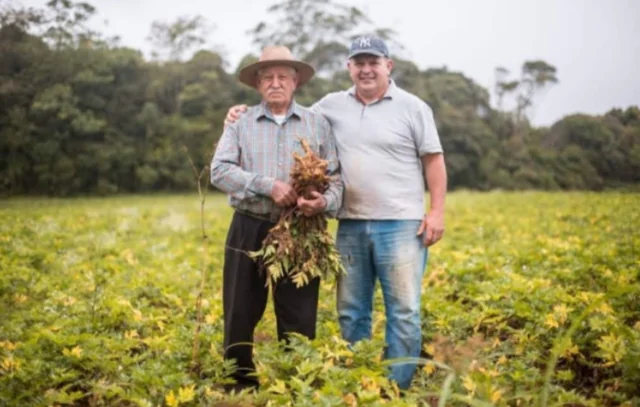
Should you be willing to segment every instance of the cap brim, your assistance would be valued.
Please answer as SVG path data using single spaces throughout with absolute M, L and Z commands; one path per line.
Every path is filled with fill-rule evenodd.
M 351 58 L 355 56 L 362 55 L 371 55 L 381 57 L 386 57 L 386 55 L 379 51 L 372 49 L 360 49 L 358 50 L 353 52 L 349 54 L 348 58 Z
M 262 69 L 274 66 L 289 66 L 294 68 L 299 74 L 299 80 L 297 86 L 297 88 L 307 83 L 315 74 L 315 69 L 310 65 L 301 61 L 287 60 L 270 60 L 268 61 L 263 61 L 248 65 L 240 70 L 238 77 L 239 81 L 251 87 L 256 88 L 257 82 L 257 74 L 260 69 Z

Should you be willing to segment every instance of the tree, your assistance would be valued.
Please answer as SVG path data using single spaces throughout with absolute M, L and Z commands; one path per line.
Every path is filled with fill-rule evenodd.
M 44 22 L 45 28 L 43 36 L 53 47 L 57 49 L 68 46 L 72 46 L 83 41 L 90 41 L 97 34 L 86 27 L 85 23 L 94 15 L 96 9 L 91 4 L 83 2 L 74 2 L 70 0 L 50 0 L 47 4 L 48 9 L 46 13 Z
M 394 44 L 397 48 L 401 48 L 395 39 L 395 31 L 389 28 L 380 28 L 375 26 L 370 18 L 360 8 L 347 6 L 330 0 L 284 0 L 268 8 L 267 12 L 272 16 L 268 22 L 262 21 L 248 32 L 253 38 L 253 43 L 260 48 L 272 44 L 286 45 L 294 55 L 312 64 L 317 70 L 320 77 L 329 77 L 344 65 L 348 50 L 347 45 L 359 35 L 368 34 L 376 35 Z
M 495 90 L 497 98 L 497 107 L 502 110 L 504 97 L 510 94 L 515 95 L 515 102 L 514 119 L 515 123 L 520 124 L 526 120 L 526 110 L 532 106 L 535 96 L 541 91 L 549 86 L 558 82 L 557 73 L 557 69 L 553 66 L 542 60 L 524 61 L 521 70 L 521 74 L 519 80 L 509 80 L 509 71 L 505 68 L 501 67 L 497 67 L 495 71 L 496 79 Z
M 22 32 L 27 32 L 29 28 L 33 25 L 41 24 L 44 19 L 44 12 L 41 10 L 33 8 L 22 8 L 15 5 L 15 3 L 5 2 L 7 3 L 0 3 L 0 27 L 14 27 L 18 29 Z
M 198 15 L 193 17 L 184 16 L 179 17 L 173 22 L 154 21 L 147 39 L 155 48 L 154 55 L 161 59 L 167 59 L 171 61 L 179 61 L 184 57 L 185 53 L 193 49 L 206 43 L 207 36 L 213 28 L 204 17 Z
M 86 30 L 86 24 L 96 11 L 91 5 L 64 0 L 52 0 L 43 8 L 22 8 L 0 0 L 0 183 L 0 195 L 42 194 L 57 195 L 128 193 L 165 190 L 178 191 L 192 188 L 192 171 L 181 147 L 186 146 L 198 168 L 211 160 L 212 147 L 221 134 L 228 105 L 259 102 L 259 93 L 235 80 L 239 69 L 258 58 L 247 53 L 233 73 L 227 73 L 224 55 L 203 48 L 207 24 L 202 17 L 181 17 L 173 23 L 155 23 L 151 38 L 164 55 L 162 63 L 146 60 L 141 52 L 104 39 L 100 33 Z M 421 98 L 432 107 L 447 158 L 450 188 L 482 188 L 599 189 L 640 183 L 640 108 L 614 109 L 602 116 L 571 115 L 549 128 L 532 128 L 526 116 L 542 90 L 557 82 L 556 69 L 544 61 L 525 61 L 519 78 L 511 80 L 506 69 L 496 69 L 497 110 L 490 107 L 489 91 L 459 72 L 453 72 L 444 67 L 421 70 L 414 61 L 396 58 L 392 75 L 398 85 Z M 296 93 L 296 101 L 308 107 L 329 92 L 346 89 L 353 84 L 344 66 L 349 40 L 359 33 L 378 31 L 367 16 L 357 9 L 340 5 L 331 0 L 282 0 L 271 8 L 275 23 L 263 24 L 254 37 L 255 43 L 292 40 L 289 44 L 300 57 L 311 61 L 321 73 Z M 382 37 L 393 33 L 381 30 Z
M 555 67 L 541 60 L 527 61 L 523 64 L 520 82 L 520 86 L 522 89 L 517 101 L 517 110 L 516 117 L 518 121 L 522 121 L 526 109 L 532 106 L 534 96 L 538 92 L 542 90 L 547 86 L 557 83 L 558 81 L 556 74 L 557 70 Z
M 505 95 L 510 93 L 516 90 L 519 85 L 519 81 L 511 81 L 507 80 L 509 72 L 506 68 L 502 67 L 497 67 L 495 70 L 496 81 L 494 90 L 497 96 L 497 108 L 502 111 L 503 105 L 503 100 Z

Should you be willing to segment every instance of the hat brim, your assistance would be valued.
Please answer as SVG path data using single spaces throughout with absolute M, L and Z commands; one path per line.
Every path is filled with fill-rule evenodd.
M 349 59 L 356 56 L 361 55 L 371 55 L 379 57 L 388 57 L 383 53 L 373 49 L 360 49 L 348 55 Z
M 239 81 L 256 89 L 257 81 L 257 74 L 260 69 L 262 69 L 274 66 L 289 66 L 295 69 L 299 75 L 299 80 L 297 86 L 298 88 L 308 82 L 315 75 L 315 69 L 310 65 L 301 61 L 289 60 L 270 60 L 266 61 L 262 61 L 251 64 L 241 69 L 238 76 Z

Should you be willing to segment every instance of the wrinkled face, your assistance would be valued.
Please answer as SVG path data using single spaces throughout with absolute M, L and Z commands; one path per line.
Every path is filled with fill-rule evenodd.
M 383 89 L 387 86 L 393 65 L 393 62 L 388 58 L 365 54 L 355 56 L 348 61 L 348 67 L 352 81 L 359 91 L 369 93 L 374 93 L 379 90 Z
M 293 94 L 298 84 L 298 75 L 294 68 L 286 66 L 275 66 L 262 69 L 258 72 L 257 88 L 262 97 L 262 99 L 268 103 L 283 104 L 289 104 L 293 98 Z

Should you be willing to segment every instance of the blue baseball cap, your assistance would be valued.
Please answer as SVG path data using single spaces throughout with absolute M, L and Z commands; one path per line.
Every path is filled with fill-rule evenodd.
M 385 42 L 380 38 L 373 36 L 362 36 L 357 38 L 352 42 L 349 51 L 348 59 L 358 55 L 366 54 L 373 55 L 381 57 L 389 57 L 389 51 L 387 46 Z

